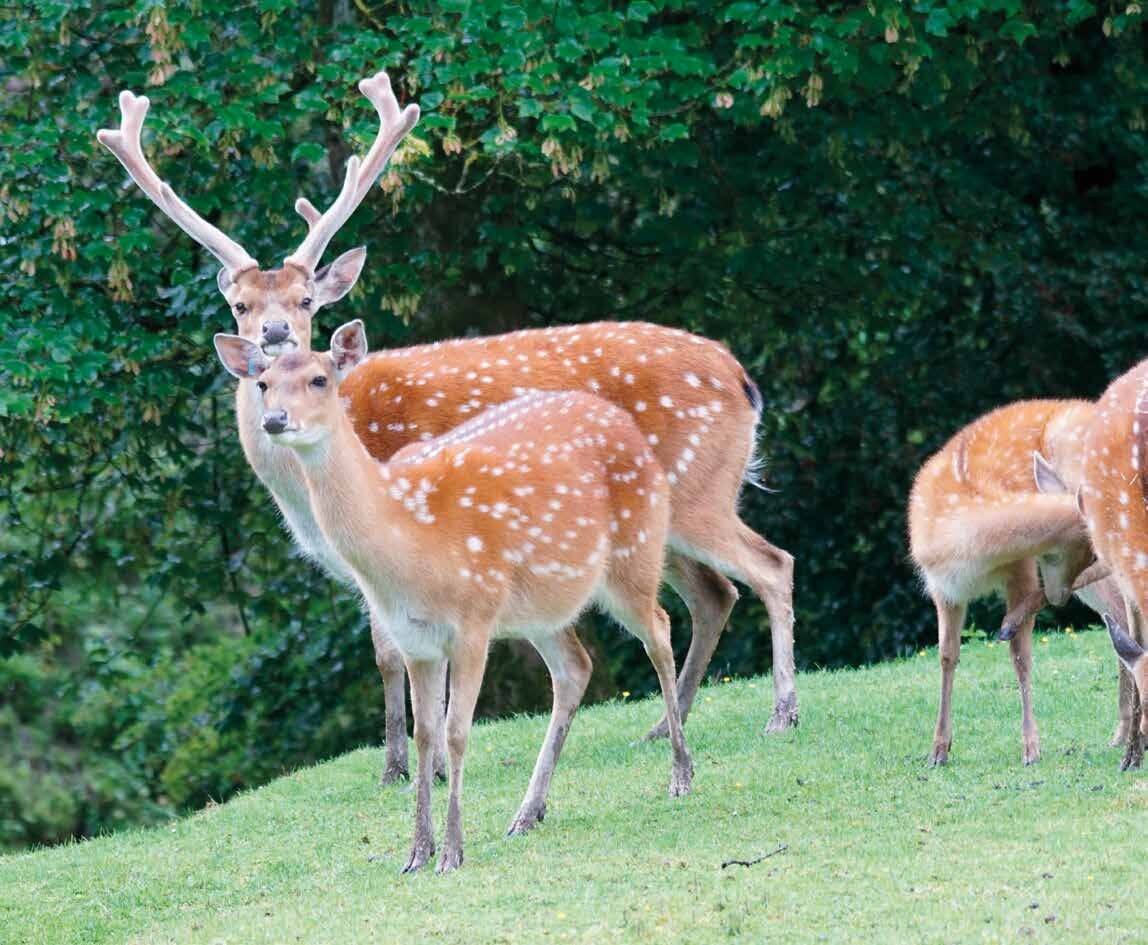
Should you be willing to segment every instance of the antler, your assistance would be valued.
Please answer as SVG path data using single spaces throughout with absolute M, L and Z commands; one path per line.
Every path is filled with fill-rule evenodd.
M 120 93 L 121 125 L 119 129 L 102 129 L 97 132 L 97 139 L 114 154 L 143 192 L 184 231 L 219 260 L 233 278 L 245 270 L 258 267 L 258 263 L 242 247 L 200 216 L 178 197 L 170 187 L 153 170 L 143 153 L 140 141 L 142 126 L 150 104 L 147 96 L 137 96 L 126 90 Z
M 373 77 L 359 81 L 359 89 L 375 106 L 380 122 L 380 129 L 372 146 L 360 166 L 357 157 L 349 161 L 343 187 L 338 198 L 325 213 L 321 214 L 310 201 L 302 197 L 296 201 L 294 210 L 308 222 L 309 233 L 299 248 L 284 261 L 310 272 L 314 271 L 328 244 L 369 192 L 400 142 L 414 127 L 420 116 L 419 106 L 412 103 L 401 111 L 386 72 L 378 72 Z

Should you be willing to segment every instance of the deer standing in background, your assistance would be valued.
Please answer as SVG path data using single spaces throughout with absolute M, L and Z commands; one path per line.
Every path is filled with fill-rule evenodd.
M 450 767 L 448 812 L 439 872 L 455 869 L 462 863 L 461 800 L 463 760 L 490 641 L 498 636 L 529 639 L 545 660 L 553 679 L 554 713 L 526 795 L 510 830 L 523 833 L 542 819 L 552 771 L 590 675 L 589 659 L 569 627 L 592 601 L 604 609 L 644 644 L 661 684 L 673 757 L 670 796 L 689 793 L 693 769 L 681 729 L 668 618 L 657 602 L 669 519 L 669 483 L 643 436 L 625 410 L 581 392 L 535 392 L 482 412 L 443 436 L 406 447 L 382 465 L 370 455 L 341 407 L 338 376 L 352 358 L 346 354 L 292 353 L 272 362 L 250 341 L 220 334 L 216 341 L 221 360 L 236 378 L 255 376 L 263 400 L 262 427 L 300 460 L 316 519 L 330 544 L 350 569 L 374 613 L 386 616 L 386 628 L 403 655 L 412 688 L 418 758 L 415 833 L 405 872 L 422 868 L 434 852 L 430 810 L 430 753 L 437 721 L 442 661 L 450 659 L 450 694 L 446 725 Z
M 1138 768 L 1143 764 L 1144 736 L 1148 734 L 1148 717 L 1144 716 L 1148 663 L 1144 658 L 1145 616 L 1148 612 L 1148 489 L 1145 478 L 1148 473 L 1148 360 L 1116 379 L 1101 396 L 1084 442 L 1083 470 L 1079 494 L 1081 509 L 1099 560 L 1108 567 L 1125 600 L 1124 608 L 1112 607 L 1104 617 L 1118 655 L 1131 680 L 1135 699 L 1131 709 L 1122 770 Z M 1128 633 L 1119 625 L 1121 613 L 1126 621 Z
M 779 731 L 798 723 L 793 650 L 792 557 L 749 529 L 737 516 L 736 501 L 751 464 L 755 431 L 761 407 L 760 393 L 724 346 L 679 331 L 646 324 L 608 322 L 563 329 L 548 329 L 378 353 L 343 384 L 355 426 L 376 458 L 385 459 L 410 442 L 443 433 L 483 408 L 510 400 L 526 389 L 584 388 L 630 411 L 671 481 L 671 524 L 666 579 L 687 604 L 694 630 L 679 684 L 679 710 L 685 718 L 738 594 L 728 578 L 748 583 L 769 612 L 773 647 L 774 707 L 766 731 Z M 313 313 L 344 296 L 357 280 L 366 257 L 364 248 L 352 249 L 324 268 L 316 268 L 330 239 L 368 192 L 400 140 L 418 120 L 417 105 L 400 110 L 385 74 L 380 73 L 358 86 L 380 113 L 380 132 L 364 161 L 349 160 L 342 192 L 324 215 L 302 197 L 295 206 L 310 228 L 306 240 L 280 269 L 265 271 L 237 244 L 197 215 L 160 180 L 143 155 L 139 137 L 149 101 L 125 91 L 120 97 L 122 129 L 99 132 L 99 140 L 113 152 L 147 196 L 223 265 L 217 282 L 236 318 L 240 337 L 258 345 L 266 357 L 310 349 Z M 261 428 L 254 381 L 246 378 L 237 391 L 237 415 L 243 451 L 257 476 L 270 490 L 300 548 L 339 579 L 350 577 L 328 546 L 310 508 L 302 472 L 295 455 L 272 442 Z M 407 774 L 403 664 L 377 614 L 371 614 L 372 637 L 385 692 L 387 719 L 385 782 Z M 668 734 L 665 718 L 649 734 Z
M 996 409 L 963 429 L 925 463 L 914 481 L 908 509 L 911 555 L 937 610 L 942 689 L 930 764 L 946 764 L 952 743 L 951 695 L 967 604 L 984 595 L 1004 591 L 1010 616 L 1001 637 L 1008 639 L 1022 701 L 1022 759 L 1027 765 L 1040 759 L 1040 743 L 1032 706 L 1031 676 L 1033 619 L 1044 599 L 1060 607 L 1074 591 L 1091 607 L 1101 613 L 1123 600 L 1111 580 L 1100 580 L 1084 589 L 1081 578 L 1095 557 L 1075 501 L 1064 483 L 1079 482 L 1085 432 L 1093 414 L 1093 405 L 1087 401 L 1041 400 L 1019 402 Z

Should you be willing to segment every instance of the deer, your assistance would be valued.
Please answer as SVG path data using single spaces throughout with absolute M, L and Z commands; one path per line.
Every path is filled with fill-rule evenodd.
M 1067 484 L 1080 482 L 1085 435 L 1095 406 L 1085 400 L 1035 400 L 1012 403 L 992 411 L 962 429 L 922 465 L 912 487 L 908 509 L 911 557 L 937 613 L 941 678 L 940 702 L 929 765 L 946 765 L 952 745 L 951 698 L 967 604 L 980 597 L 1003 592 L 1008 611 L 998 639 L 1008 640 L 1021 698 L 1022 761 L 1026 766 L 1040 760 L 1040 742 L 1032 704 L 1032 635 L 1036 613 L 1047 602 L 1060 607 L 1074 593 L 1099 614 L 1123 602 L 1120 590 L 1097 563 L 1088 531 Z
M 1084 441 L 1083 468 L 1077 500 L 1099 560 L 1110 569 L 1113 578 L 1123 595 L 1123 608 L 1112 607 L 1102 616 L 1125 675 L 1121 675 L 1132 699 L 1127 715 L 1126 744 L 1120 770 L 1138 769 L 1143 765 L 1144 739 L 1148 732 L 1148 716 L 1143 710 L 1148 694 L 1148 661 L 1144 660 L 1145 615 L 1148 611 L 1148 495 L 1144 480 L 1148 469 L 1148 361 L 1143 361 L 1113 381 L 1100 398 Z
M 778 733 L 798 724 L 793 638 L 793 557 L 744 525 L 736 510 L 743 482 L 756 483 L 754 445 L 763 404 L 760 391 L 724 345 L 678 330 L 644 323 L 607 321 L 567 328 L 538 329 L 376 353 L 341 383 L 355 427 L 377 459 L 386 459 L 412 442 L 442 434 L 485 407 L 509 401 L 526 389 L 581 389 L 629 410 L 669 478 L 671 517 L 665 581 L 685 601 L 693 632 L 678 684 L 679 710 L 685 720 L 739 592 L 730 579 L 748 584 L 767 608 L 772 638 L 774 706 L 764 731 Z M 188 235 L 223 264 L 216 282 L 236 320 L 238 336 L 258 345 L 266 358 L 310 351 L 314 313 L 348 294 L 365 264 L 366 248 L 353 248 L 319 269 L 319 263 L 334 235 L 368 193 L 397 146 L 419 119 L 417 104 L 400 108 L 385 72 L 358 83 L 379 114 L 380 130 L 364 160 L 349 159 L 340 195 L 324 214 L 303 196 L 294 205 L 309 229 L 303 244 L 276 269 L 264 270 L 239 245 L 200 217 L 162 181 L 144 156 L 140 136 L 150 101 L 127 91 L 120 94 L 121 128 L 97 133 L 142 191 Z M 296 456 L 273 441 L 261 427 L 254 379 L 247 377 L 238 384 L 236 410 L 241 445 L 250 467 L 271 493 L 299 549 L 345 584 L 352 580 L 328 546 L 309 506 L 305 481 Z M 371 633 L 386 706 L 384 783 L 408 777 L 403 663 L 379 615 L 371 613 Z M 645 737 L 666 737 L 669 725 L 664 717 Z
M 553 678 L 553 712 L 527 793 L 509 831 L 524 834 L 543 818 L 551 774 L 590 675 L 589 658 L 570 627 L 591 603 L 607 612 L 643 644 L 660 680 L 672 753 L 671 798 L 690 793 L 693 767 L 683 735 L 668 617 L 657 603 L 670 516 L 668 479 L 629 412 L 588 393 L 535 391 L 483 411 L 443 435 L 408 445 L 383 463 L 373 458 L 340 403 L 339 379 L 354 359 L 344 352 L 291 352 L 272 361 L 249 340 L 220 334 L 215 339 L 220 360 L 235 378 L 254 378 L 262 401 L 261 423 L 269 436 L 299 459 L 319 528 L 353 574 L 373 613 L 386 614 L 388 632 L 402 655 L 411 684 L 417 758 L 415 831 L 405 873 L 423 868 L 435 851 L 430 815 L 431 762 L 443 663 L 449 661 L 450 691 L 446 721 L 449 768 L 448 812 L 438 872 L 453 871 L 463 863 L 461 800 L 464 757 L 490 641 L 503 636 L 526 639 L 539 651 Z

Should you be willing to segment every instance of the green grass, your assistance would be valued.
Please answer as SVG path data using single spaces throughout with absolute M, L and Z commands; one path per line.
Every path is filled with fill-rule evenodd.
M 478 726 L 472 735 L 464 803 L 466 865 L 455 875 L 402 877 L 414 798 L 407 789 L 378 787 L 381 751 L 362 749 L 172 824 L 0 859 L 0 941 L 18 943 L 222 943 L 613 942 L 1121 942 L 1141 939 L 1145 917 L 1143 872 L 1148 780 L 1116 771 L 1121 752 L 1107 746 L 1115 718 L 1115 664 L 1106 636 L 1092 632 L 1040 638 L 1036 648 L 1036 701 L 1045 758 L 1035 767 L 1020 766 L 1019 707 L 1006 646 L 966 643 L 956 683 L 954 752 L 948 769 L 926 770 L 938 685 L 935 652 L 865 670 L 799 676 L 802 724 L 794 734 L 762 738 L 771 692 L 768 680 L 739 681 L 705 688 L 687 730 L 697 769 L 693 796 L 673 803 L 664 795 L 669 771 L 668 745 L 630 744 L 658 715 L 653 701 L 601 705 L 579 714 L 556 774 L 547 821 L 526 839 L 503 836 L 526 785 L 546 719 L 534 716 Z M 720 868 L 726 858 L 752 859 L 785 844 L 786 850 L 753 866 Z M 436 821 L 440 838 L 445 791 L 436 787 Z

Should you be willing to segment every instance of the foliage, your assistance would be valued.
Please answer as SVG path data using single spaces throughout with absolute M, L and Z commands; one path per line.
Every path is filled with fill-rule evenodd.
M 1042 943 L 1136 943 L 1143 934 L 1143 885 L 1131 864 L 1142 860 L 1142 833 L 1129 827 L 1145 809 L 1145 778 L 1117 770 L 1121 750 L 1105 746 L 1115 712 L 1115 670 L 1103 630 L 1038 639 L 1038 711 L 1046 755 L 1037 768 L 1020 765 L 1019 706 L 1007 646 L 967 644 L 955 692 L 957 715 L 953 761 L 946 769 L 924 768 L 936 705 L 937 651 L 863 670 L 800 675 L 808 726 L 763 741 L 754 724 L 771 689 L 766 678 L 705 687 L 688 735 L 697 768 L 692 796 L 668 800 L 669 745 L 631 742 L 659 713 L 657 700 L 591 706 L 577 715 L 555 774 L 546 821 L 524 838 L 503 835 L 525 788 L 547 722 L 542 716 L 479 724 L 470 736 L 464 802 L 466 861 L 457 878 L 399 876 L 408 849 L 414 800 L 408 791 L 374 785 L 382 751 L 357 751 L 153 831 L 134 830 L 80 844 L 0 858 L 0 922 L 13 945 L 77 945 L 177 943 L 398 942 L 464 938 L 473 944 L 540 941 L 669 943 L 735 941 L 926 943 L 1019 941 Z M 435 824 L 441 839 L 447 792 L 435 790 Z M 753 866 L 720 868 L 726 860 L 750 860 L 783 849 Z
M 761 438 L 775 495 L 747 495 L 746 519 L 797 557 L 798 656 L 807 665 L 857 663 L 911 650 L 933 631 L 905 559 L 903 505 L 914 468 L 957 427 L 991 405 L 1026 395 L 1092 395 L 1136 357 L 1144 303 L 1146 32 L 1140 7 L 1074 1 L 1049 10 L 1011 0 L 850 4 L 619 2 L 280 3 L 45 3 L 0 9 L 0 144 L 7 159 L 0 194 L 5 307 L 0 328 L 0 622 L 0 689 L 4 692 L 0 844 L 79 834 L 221 795 L 337 749 L 377 738 L 380 701 L 356 604 L 293 557 L 268 501 L 243 464 L 231 424 L 229 382 L 210 357 L 209 335 L 227 325 L 210 260 L 126 183 L 121 167 L 95 142 L 94 129 L 116 123 L 115 93 L 125 86 L 151 95 L 148 148 L 177 191 L 269 265 L 303 236 L 290 207 L 299 193 L 330 200 L 345 156 L 368 142 L 374 117 L 353 88 L 357 78 L 384 67 L 425 118 L 332 250 L 366 243 L 371 262 L 353 296 L 323 318 L 317 341 L 339 321 L 362 315 L 376 345 L 603 317 L 656 319 L 726 340 L 760 382 L 766 402 Z M 720 648 L 717 665 L 742 674 L 768 666 L 764 609 L 744 600 Z M 636 647 L 606 647 L 607 683 L 644 690 L 653 684 Z M 511 710 L 494 678 L 487 712 Z

